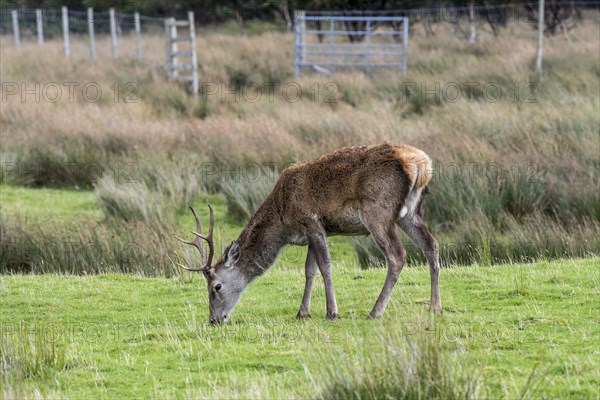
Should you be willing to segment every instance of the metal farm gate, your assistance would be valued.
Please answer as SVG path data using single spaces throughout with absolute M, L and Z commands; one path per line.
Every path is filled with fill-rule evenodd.
M 408 17 L 383 16 L 307 16 L 305 11 L 297 11 L 295 21 L 295 75 L 300 77 L 305 67 L 329 76 L 334 70 L 359 68 L 369 75 L 376 69 L 386 68 L 406 73 L 408 52 Z

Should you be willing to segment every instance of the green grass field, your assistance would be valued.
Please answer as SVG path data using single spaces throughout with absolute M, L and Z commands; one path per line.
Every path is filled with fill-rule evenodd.
M 398 357 L 392 349 L 403 349 L 410 354 L 413 344 L 424 340 L 437 347 L 456 382 L 476 383 L 478 397 L 506 397 L 597 398 L 600 385 L 598 338 L 600 334 L 600 258 L 562 260 L 486 267 L 480 265 L 443 269 L 441 283 L 445 314 L 432 320 L 424 303 L 429 297 L 428 268 L 421 266 L 405 268 L 384 318 L 373 321 L 364 320 L 385 280 L 384 269 L 359 270 L 349 243 L 339 240 L 334 252 L 334 282 L 341 314 L 339 322 L 326 322 L 323 283 L 318 281 L 313 297 L 312 320 L 299 321 L 294 318 L 302 296 L 304 248 L 290 248 L 264 277 L 252 284 L 235 310 L 230 325 L 214 328 L 209 325 L 204 278 L 186 273 L 174 278 L 147 278 L 116 274 L 91 276 L 47 275 L 6 275 L 0 276 L 2 344 L 2 394 L 6 398 L 32 396 L 78 398 L 169 397 L 327 397 L 323 376 L 332 376 L 327 365 L 336 365 L 335 371 L 352 370 L 358 365 Z M 98 219 L 97 206 L 88 192 L 1 187 L 3 214 L 21 213 L 49 224 L 85 217 Z M 242 227 L 230 222 L 219 233 L 227 241 Z M 58 205 L 50 215 L 45 213 L 38 200 L 51 197 Z M 224 217 L 226 205 L 218 195 L 209 199 L 217 207 L 217 219 Z M 189 229 L 190 217 L 183 213 L 176 219 L 182 231 Z M 167 245 L 177 247 L 170 236 L 163 238 Z
M 3 276 L 0 280 L 3 341 L 2 352 L 4 393 L 33 393 L 34 389 L 53 397 L 79 398 L 170 397 L 315 397 L 319 393 L 304 368 L 317 380 L 326 361 L 345 351 L 357 358 L 355 340 L 377 337 L 377 332 L 392 331 L 408 341 L 426 337 L 438 343 L 445 354 L 455 359 L 457 373 L 481 380 L 483 393 L 488 397 L 519 398 L 532 372 L 536 389 L 525 397 L 597 399 L 600 388 L 598 338 L 600 331 L 598 309 L 600 259 L 544 262 L 528 265 L 475 266 L 442 270 L 442 292 L 445 309 L 443 316 L 430 321 L 423 303 L 429 298 L 428 270 L 422 267 L 404 269 L 386 315 L 380 320 L 364 321 L 384 279 L 384 270 L 359 271 L 355 266 L 338 263 L 334 269 L 334 282 L 338 294 L 341 319 L 334 323 L 324 321 L 324 291 L 321 284 L 315 288 L 312 320 L 298 321 L 294 317 L 301 298 L 303 270 L 277 265 L 248 289 L 227 326 L 214 328 L 207 324 L 208 311 L 203 279 L 199 276 L 168 279 L 113 275 L 82 277 L 50 275 L 36 276 Z M 55 355 L 42 361 L 42 370 L 27 375 L 27 365 L 45 354 L 41 346 L 50 346 Z M 369 350 L 383 359 L 387 347 L 375 344 Z

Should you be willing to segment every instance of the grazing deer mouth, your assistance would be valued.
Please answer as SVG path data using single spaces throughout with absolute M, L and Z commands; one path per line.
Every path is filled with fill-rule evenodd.
M 228 315 L 224 315 L 221 317 L 214 317 L 210 318 L 209 323 L 210 321 L 211 325 L 216 326 L 227 322 L 228 320 Z

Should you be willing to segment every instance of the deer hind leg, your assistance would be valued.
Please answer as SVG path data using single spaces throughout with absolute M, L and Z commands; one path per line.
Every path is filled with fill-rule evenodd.
M 327 313 L 326 318 L 329 320 L 333 320 L 339 317 L 336 299 L 333 287 L 330 257 L 327 240 L 327 235 L 323 232 L 313 234 L 308 236 L 309 246 L 312 250 L 317 265 L 323 277 L 326 294 L 326 307 Z
M 310 245 L 308 248 L 307 256 L 305 264 L 305 275 L 306 277 L 304 293 L 301 305 L 296 318 L 306 318 L 311 317 L 310 310 L 310 303 L 312 290 L 313 288 L 314 278 L 317 272 L 317 264 L 315 259 L 314 252 Z
M 385 255 L 387 263 L 387 274 L 385 282 L 380 294 L 374 306 L 367 319 L 379 317 L 383 314 L 388 303 L 397 280 L 407 258 L 407 253 L 399 240 L 395 230 L 395 223 L 389 224 L 380 224 L 368 226 L 370 232 L 374 240 Z
M 441 300 L 439 289 L 439 272 L 440 268 L 439 257 L 439 245 L 437 241 L 431 234 L 423 221 L 419 209 L 414 212 L 398 219 L 398 224 L 401 228 L 417 245 L 423 252 L 428 261 L 430 269 L 431 285 L 431 290 L 430 309 L 437 314 L 441 313 L 442 309 Z

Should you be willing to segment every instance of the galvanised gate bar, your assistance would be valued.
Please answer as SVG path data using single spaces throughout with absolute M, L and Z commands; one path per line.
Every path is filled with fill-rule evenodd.
M 408 17 L 394 16 L 307 16 L 305 11 L 297 11 L 295 29 L 295 76 L 299 76 L 308 68 L 328 76 L 336 70 L 362 69 L 368 75 L 381 68 L 394 69 L 404 74 L 407 68 L 408 46 Z

